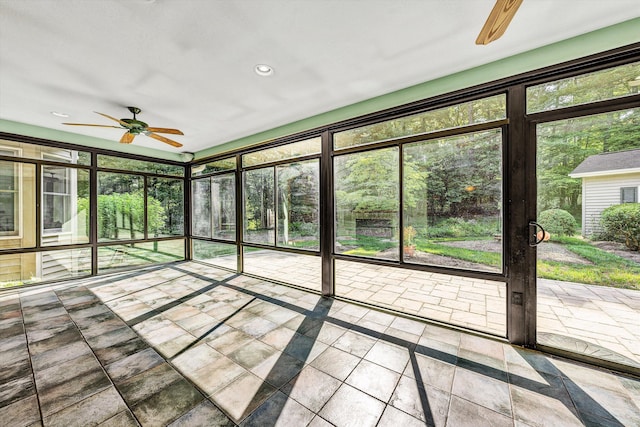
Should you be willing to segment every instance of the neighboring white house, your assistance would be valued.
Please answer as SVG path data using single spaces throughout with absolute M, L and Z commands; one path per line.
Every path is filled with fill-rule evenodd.
M 582 178 L 582 235 L 587 236 L 601 231 L 600 218 L 602 211 L 607 207 L 618 204 L 640 202 L 640 149 L 593 155 L 587 158 L 568 175 L 572 178 Z

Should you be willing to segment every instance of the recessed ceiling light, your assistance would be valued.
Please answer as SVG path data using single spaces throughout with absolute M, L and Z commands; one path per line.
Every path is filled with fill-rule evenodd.
M 254 70 L 258 75 L 263 76 L 269 76 L 273 74 L 274 72 L 273 68 L 271 66 L 264 64 L 259 64 L 257 65 L 256 65 Z
M 51 111 L 51 114 L 57 117 L 66 118 L 67 118 L 71 116 L 69 114 L 55 111 Z

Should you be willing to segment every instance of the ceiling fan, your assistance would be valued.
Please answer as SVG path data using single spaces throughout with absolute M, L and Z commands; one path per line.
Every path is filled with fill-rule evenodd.
M 157 140 L 176 147 L 182 147 L 182 144 L 173 140 L 157 134 L 158 133 L 174 134 L 179 135 L 185 135 L 180 130 L 176 129 L 166 128 L 150 127 L 144 122 L 137 120 L 136 115 L 142 112 L 140 108 L 130 106 L 126 108 L 134 115 L 132 119 L 128 118 L 118 119 L 103 113 L 95 112 L 98 114 L 114 121 L 118 122 L 121 126 L 115 126 L 95 124 L 67 123 L 61 123 L 65 125 L 121 128 L 128 129 L 121 138 L 119 143 L 131 144 L 136 135 L 143 134 Z
M 523 1 L 524 0 L 497 0 L 475 43 L 479 45 L 485 45 L 500 38 L 505 32 L 509 24 Z

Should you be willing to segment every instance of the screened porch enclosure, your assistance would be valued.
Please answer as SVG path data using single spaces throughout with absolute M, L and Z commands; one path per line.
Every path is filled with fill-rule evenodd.
M 600 261 L 591 261 L 583 251 L 600 250 L 587 240 L 583 250 L 554 230 L 550 241 L 534 248 L 537 238 L 531 238 L 529 222 L 550 207 L 566 210 L 578 225 L 572 232 L 580 235 L 580 195 L 561 192 L 581 186 L 569 174 L 582 158 L 569 153 L 577 132 L 563 138 L 558 126 L 545 128 L 544 137 L 552 141 L 541 161 L 565 165 L 543 175 L 544 185 L 555 183 L 547 190 L 535 177 L 535 137 L 514 133 L 518 126 L 531 130 L 536 123 L 566 116 L 592 124 L 593 111 L 625 119 L 626 126 L 617 126 L 609 119 L 609 135 L 604 135 L 606 151 L 636 149 L 637 109 L 628 109 L 639 97 L 623 85 L 640 74 L 637 61 L 611 68 L 602 67 L 557 80 L 532 78 L 531 83 L 506 87 L 484 96 L 470 95 L 467 99 L 437 103 L 385 115 L 372 115 L 344 126 L 340 124 L 192 166 L 198 180 L 233 179 L 237 220 L 236 238 L 195 240 L 194 259 L 339 298 L 532 346 L 586 356 L 585 360 L 633 370 L 639 368 L 638 305 L 639 263 L 606 251 L 596 252 Z M 581 270 L 579 258 L 597 264 L 603 279 L 592 284 L 575 279 Z M 601 128 L 584 126 L 590 133 L 584 137 L 594 143 L 603 138 Z M 535 200 L 535 190 L 544 195 L 546 204 L 514 204 L 514 200 Z M 197 199 L 194 194 L 193 206 L 215 205 L 215 197 Z M 235 173 L 215 166 L 216 162 L 235 165 Z M 614 276 L 622 264 L 630 273 L 624 278 Z
M 519 345 L 584 356 L 586 360 L 633 372 L 640 367 L 639 302 L 640 265 L 619 235 L 602 233 L 597 239 L 581 235 L 585 225 L 580 179 L 569 175 L 589 155 L 638 149 L 640 95 L 622 84 L 640 77 L 640 64 L 611 54 L 595 62 L 583 61 L 550 73 L 529 75 L 314 129 L 259 145 L 186 164 L 4 134 L 0 135 L 0 264 L 0 286 L 8 288 L 109 273 L 169 262 L 194 261 L 399 315 L 436 323 Z M 556 216 L 544 220 L 548 210 L 559 211 L 573 227 L 559 233 Z M 620 191 L 622 209 L 635 209 L 628 184 Z M 549 232 L 549 241 L 529 224 L 534 219 Z M 632 215 L 622 214 L 622 223 Z

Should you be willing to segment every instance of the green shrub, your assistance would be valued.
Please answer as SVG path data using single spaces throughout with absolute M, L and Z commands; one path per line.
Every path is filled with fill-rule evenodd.
M 625 203 L 627 204 L 614 205 L 605 209 L 602 213 L 601 218 L 601 224 L 604 230 L 604 234 L 611 236 L 624 242 L 629 249 L 636 251 L 640 251 L 640 203 Z
M 289 224 L 289 232 L 293 234 L 298 234 L 301 236 L 314 236 L 317 234 L 318 228 L 316 223 L 298 222 L 293 222 Z
M 563 235 L 571 236 L 575 234 L 577 227 L 577 223 L 574 217 L 567 211 L 560 209 L 551 209 L 541 212 L 538 216 L 537 222 L 552 236 L 565 236 Z

